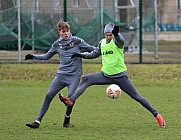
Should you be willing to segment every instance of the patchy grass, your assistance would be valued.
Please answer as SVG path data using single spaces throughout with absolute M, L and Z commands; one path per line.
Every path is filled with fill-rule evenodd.
M 145 109 L 139 104 L 131 99 L 123 91 L 119 99 L 113 100 L 107 97 L 105 92 L 107 85 L 89 87 L 81 97 L 77 101 L 74 107 L 71 118 L 71 123 L 73 126 L 67 129 L 63 128 L 62 125 L 65 112 L 65 106 L 59 102 L 58 97 L 54 98 L 48 111 L 43 120 L 40 129 L 30 129 L 25 126 L 26 123 L 34 121 L 36 118 L 49 86 L 57 70 L 59 65 L 55 64 L 0 64 L 0 96 L 1 100 L 0 105 L 0 118 L 1 122 L 0 129 L 0 140 L 33 140 L 37 139 L 52 140 L 80 139 L 93 140 L 97 139 L 102 140 L 108 140 L 113 139 L 118 140 L 122 139 L 145 140 L 161 139 L 168 140 L 173 139 L 177 140 L 181 139 L 180 130 L 181 121 L 178 118 L 176 122 L 175 119 L 180 117 L 181 79 L 180 65 L 175 64 L 161 65 L 133 65 L 127 64 L 128 68 L 129 76 L 135 85 L 140 94 L 147 98 L 156 109 L 162 114 L 166 121 L 167 125 L 164 129 L 159 128 L 158 124 L 154 117 Z M 99 64 L 84 64 L 84 74 L 88 73 L 100 71 L 101 65 Z M 65 94 L 67 94 L 67 90 L 66 88 L 61 91 Z
M 1 84 L 5 83 L 6 84 L 20 85 L 25 83 L 31 86 L 41 85 L 42 86 L 51 82 L 55 75 L 57 70 L 58 70 L 59 64 L 0 64 L 0 80 Z M 181 65 L 177 64 L 145 64 L 141 65 L 137 64 L 127 64 L 127 65 L 129 76 L 136 85 L 144 86 L 148 86 L 156 84 L 158 86 L 167 86 L 172 87 L 177 86 L 181 86 Z M 101 68 L 101 64 L 84 64 L 83 66 L 84 70 L 84 74 L 95 72 L 99 72 Z M 16 81 L 16 83 L 13 82 Z

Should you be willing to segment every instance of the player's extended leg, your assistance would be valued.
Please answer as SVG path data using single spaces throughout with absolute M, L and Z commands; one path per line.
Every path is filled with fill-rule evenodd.
M 137 101 L 143 106 L 147 109 L 155 116 L 159 115 L 158 114 L 155 108 L 149 103 L 147 99 L 143 97 L 139 94 L 129 78 L 126 76 L 119 78 L 116 83 L 117 84 L 121 87 L 120 88 L 132 98 Z
M 84 93 L 84 92 L 87 88 L 88 87 L 92 85 L 100 85 L 111 84 L 111 80 L 110 82 L 107 77 L 104 76 L 102 72 L 97 72 L 99 73 L 93 73 L 85 75 L 82 77 L 82 80 L 77 89 L 75 93 L 76 94 L 73 94 L 70 98 L 74 103 L 76 99 L 83 93 Z
M 26 124 L 26 126 L 30 127 L 31 128 L 39 128 L 39 126 L 43 117 L 47 111 L 52 100 L 59 91 L 65 87 L 60 81 L 61 81 L 61 77 L 58 73 L 52 82 L 50 86 L 47 94 L 46 95 L 40 111 L 37 118 L 35 122 Z
M 111 80 L 108 78 L 104 76 L 102 72 L 97 72 L 99 73 L 93 73 L 85 75 L 82 78 L 82 80 L 78 87 L 73 95 L 69 98 L 66 97 L 61 94 L 59 94 L 59 98 L 65 105 L 72 106 L 75 101 L 87 88 L 88 87 L 92 85 L 98 85 L 111 84 Z
M 82 78 L 78 75 L 74 76 L 69 76 L 65 79 L 67 84 L 68 84 L 68 97 L 69 97 L 75 93 L 75 91 L 77 88 L 79 84 L 80 78 Z M 73 108 L 73 104 L 72 106 L 67 106 L 66 112 L 64 120 L 63 127 L 69 127 L 70 121 L 70 116 Z
M 99 73 L 93 73 L 85 75 L 82 78 L 82 80 L 74 94 L 69 98 L 66 98 L 68 97 L 61 95 L 63 94 L 59 94 L 59 99 L 67 106 L 72 106 L 77 98 L 82 94 L 84 93 L 84 92 L 87 88 L 88 87 L 92 85 L 98 85 L 113 84 L 114 82 L 114 80 L 104 76 L 102 72 L 97 72 Z
M 116 81 L 116 84 L 118 84 L 124 92 L 128 94 L 130 97 L 139 102 L 139 103 L 153 114 L 153 116 L 157 118 L 157 117 L 161 115 L 159 114 L 158 114 L 157 110 L 154 108 L 146 98 L 140 95 L 136 89 L 131 81 L 128 77 L 129 76 L 125 76 L 120 78 Z M 159 122 L 158 120 L 160 127 L 165 127 L 165 122 L 162 117 L 159 117 Z

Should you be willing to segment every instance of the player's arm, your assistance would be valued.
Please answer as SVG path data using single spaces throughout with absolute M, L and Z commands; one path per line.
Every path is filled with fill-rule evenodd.
M 73 37 L 73 39 L 77 39 L 75 40 L 75 44 L 76 42 L 77 44 L 80 48 L 82 51 L 83 52 L 90 52 L 96 49 L 96 47 L 91 45 L 87 43 L 82 39 L 77 37 Z
M 119 33 L 120 34 L 116 37 L 114 39 L 115 44 L 120 48 L 123 48 L 124 46 L 125 41 L 122 35 Z
M 87 59 L 93 59 L 99 57 L 101 55 L 101 51 L 99 46 L 95 48 L 96 49 L 90 52 L 85 52 L 81 53 L 82 57 L 82 58 Z
M 73 54 L 71 58 L 82 57 L 80 58 L 89 59 L 93 59 L 99 57 L 101 55 L 100 44 L 99 46 L 94 48 L 94 50 L 90 52 L 86 52 Z
M 44 54 L 40 55 L 33 55 L 35 54 L 31 55 L 33 54 L 28 54 L 25 56 L 25 60 L 29 60 L 27 59 L 31 60 L 29 59 L 43 60 L 48 60 L 52 58 L 56 53 L 56 50 L 53 44 L 52 46 L 48 52 Z
M 119 33 L 119 26 L 117 26 L 115 25 L 113 30 L 112 33 L 114 36 L 114 41 L 116 45 L 120 48 L 123 48 L 124 46 L 125 40 L 123 36 Z
M 34 55 L 34 59 L 41 60 L 49 60 L 50 59 L 56 54 L 55 49 L 56 48 L 52 47 L 51 48 L 47 53 L 40 55 Z

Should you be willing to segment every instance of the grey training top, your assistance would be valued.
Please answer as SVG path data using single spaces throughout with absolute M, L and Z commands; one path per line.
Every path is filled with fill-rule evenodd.
M 88 52 L 95 50 L 95 47 L 88 44 L 82 39 L 71 35 L 69 39 L 67 40 L 65 40 L 62 38 L 61 37 L 55 41 L 52 45 L 50 49 L 46 54 L 38 55 L 34 55 L 34 58 L 32 59 L 43 60 L 48 60 L 52 58 L 55 54 L 58 54 L 60 58 L 60 66 L 57 72 L 58 73 L 70 75 L 81 75 L 83 74 L 82 67 L 82 58 L 75 58 L 71 59 L 71 56 L 76 53 L 81 53 L 85 51 Z
M 85 52 L 81 53 L 84 59 L 93 59 L 99 57 L 101 54 L 101 45 L 103 38 L 99 43 L 98 47 L 96 47 L 96 49 L 90 52 Z M 116 47 L 123 48 L 124 46 L 125 40 L 123 36 L 119 33 L 117 37 L 116 35 L 113 40 L 114 40 L 114 43 L 118 46 Z M 110 41 L 107 41 L 108 44 Z

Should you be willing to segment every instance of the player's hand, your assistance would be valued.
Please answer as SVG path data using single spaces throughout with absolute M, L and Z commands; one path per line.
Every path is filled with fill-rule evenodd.
M 119 28 L 120 27 L 115 25 L 112 31 L 112 33 L 114 36 L 118 36 Z
M 25 60 L 29 60 L 28 59 L 30 60 L 33 59 L 34 56 L 32 54 L 28 54 L 25 56 Z
M 84 56 L 80 55 L 82 54 L 76 53 L 72 55 L 71 58 L 72 59 L 78 57 L 82 58 Z

